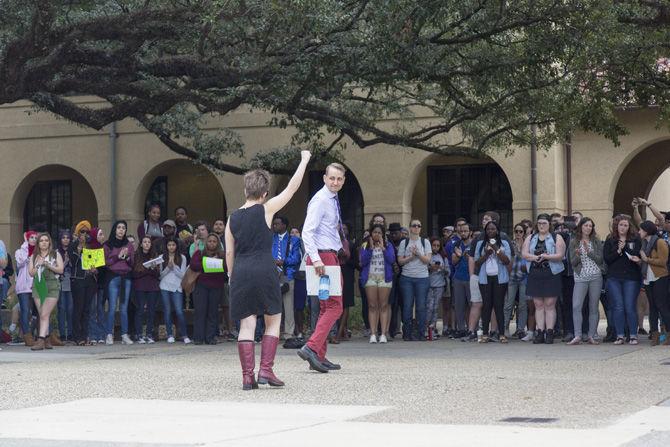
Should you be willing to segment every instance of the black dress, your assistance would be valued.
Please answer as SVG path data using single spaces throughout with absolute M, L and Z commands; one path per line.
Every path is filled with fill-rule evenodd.
M 254 315 L 268 314 L 272 315 L 282 313 L 282 300 L 278 272 L 272 256 L 272 233 L 266 223 L 264 205 L 254 205 L 250 207 L 236 210 L 230 217 L 230 230 L 235 240 L 235 255 L 232 276 L 230 283 L 230 302 L 231 316 L 233 320 L 239 320 Z

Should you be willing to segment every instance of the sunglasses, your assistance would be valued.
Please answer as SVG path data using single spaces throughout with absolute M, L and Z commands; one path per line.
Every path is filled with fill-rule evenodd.
M 420 228 L 423 226 L 420 224 L 413 224 L 409 226 L 412 226 L 410 227 L 416 228 Z
M 515 233 L 524 233 L 524 230 L 514 230 Z

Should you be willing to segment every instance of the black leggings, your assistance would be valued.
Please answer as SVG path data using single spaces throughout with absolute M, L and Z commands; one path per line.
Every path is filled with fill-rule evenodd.
M 195 313 L 194 318 L 194 340 L 198 342 L 212 342 L 218 334 L 218 323 L 219 319 L 218 312 L 218 308 L 223 296 L 223 287 L 219 288 L 211 288 L 197 282 L 193 293 L 194 309 Z
M 650 332 L 659 332 L 658 323 L 659 315 L 662 320 L 662 323 L 666 325 L 666 331 L 668 328 L 668 324 L 670 324 L 670 297 L 668 289 L 669 279 L 667 275 L 645 286 L 645 290 L 649 303 L 649 316 Z
M 504 304 L 507 292 L 508 283 L 498 284 L 498 276 L 487 276 L 487 284 L 480 284 L 480 290 L 482 297 L 483 305 L 481 319 L 482 317 L 483 331 L 484 335 L 488 335 L 492 312 L 495 308 L 496 318 L 498 326 L 498 331 L 504 335 Z
M 91 304 L 97 291 L 97 284 L 95 280 L 91 275 L 83 279 L 71 279 L 71 285 L 73 301 L 73 340 L 76 342 L 86 341 L 88 337 L 89 319 L 91 308 Z

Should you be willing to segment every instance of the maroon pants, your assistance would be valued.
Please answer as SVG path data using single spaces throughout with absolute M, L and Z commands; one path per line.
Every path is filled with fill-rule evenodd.
M 318 320 L 314 331 L 306 344 L 309 348 L 315 352 L 321 361 L 325 360 L 327 349 L 327 341 L 330 330 L 341 315 L 343 310 L 343 301 L 342 296 L 331 296 L 326 300 L 320 300 L 320 311 Z M 325 266 L 339 266 L 339 262 L 336 253 L 323 252 L 319 254 L 322 261 Z M 311 260 L 308 256 L 306 261 L 307 265 L 313 265 Z M 311 299 L 318 299 L 316 296 Z

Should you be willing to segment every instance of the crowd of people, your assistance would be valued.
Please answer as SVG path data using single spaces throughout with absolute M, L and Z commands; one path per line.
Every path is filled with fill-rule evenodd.
M 341 239 L 346 242 L 347 254 L 335 253 L 330 261 L 342 265 L 342 295 L 340 307 L 329 313 L 324 337 L 332 344 L 351 338 L 348 321 L 356 292 L 360 293 L 365 334 L 371 344 L 387 343 L 400 337 L 405 341 L 447 339 L 484 343 L 493 342 L 508 343 L 511 338 L 542 345 L 561 340 L 570 345 L 607 342 L 636 344 L 646 335 L 653 345 L 670 343 L 665 328 L 670 319 L 670 297 L 668 287 L 670 217 L 643 199 L 635 198 L 632 215 L 616 214 L 609 228 L 598 233 L 593 220 L 576 211 L 569 216 L 540 214 L 533 223 L 527 219 L 514 225 L 511 236 L 501 230 L 499 213 L 488 211 L 477 225 L 462 218 L 443 228 L 440 237 L 423 237 L 421 220 L 412 219 L 406 229 L 396 222 L 388 224 L 382 214 L 374 215 L 360 241 L 355 240 L 349 224 L 341 222 Z M 231 316 L 231 303 L 226 254 L 226 219 L 190 224 L 185 206 L 174 209 L 174 219 L 161 220 L 164 210 L 153 204 L 133 237 L 125 221 L 115 221 L 108 234 L 84 220 L 71 229 L 61 229 L 56 242 L 42 229 L 25 231 L 23 244 L 11 255 L 0 240 L 0 297 L 4 308 L 12 310 L 12 322 L 1 335 L 4 342 L 22 343 L 36 351 L 64 345 L 152 344 L 160 337 L 171 343 L 215 344 L 222 340 L 240 340 L 240 330 L 248 342 L 275 343 L 285 339 L 285 347 L 301 348 L 324 317 L 323 304 L 314 296 L 308 296 L 306 272 L 311 241 L 305 242 L 298 227 L 291 227 L 287 217 L 274 212 L 282 207 L 264 205 L 271 227 L 271 257 L 278 287 L 280 307 L 269 312 L 270 305 L 237 303 Z M 96 251 L 102 253 L 104 262 L 92 267 L 86 258 Z M 234 224 L 246 229 L 258 224 L 247 215 Z M 606 332 L 598 334 L 601 306 L 607 321 Z M 641 219 L 640 208 L 648 208 L 656 222 Z M 192 308 L 192 329 L 190 335 L 185 313 Z M 244 290 L 238 280 L 238 296 L 257 292 Z M 318 250 L 320 259 L 330 259 L 326 251 Z M 263 380 L 276 380 L 270 369 Z M 158 314 L 165 329 L 159 334 Z M 648 314 L 648 332 L 642 323 Z

